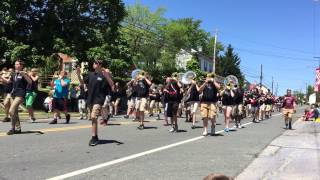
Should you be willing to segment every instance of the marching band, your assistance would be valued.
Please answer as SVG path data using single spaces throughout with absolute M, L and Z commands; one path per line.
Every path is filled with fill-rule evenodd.
M 250 90 L 244 91 L 236 76 L 230 75 L 225 78 L 223 83 L 218 82 L 214 73 L 208 73 L 205 79 L 201 81 L 198 80 L 195 73 L 191 71 L 184 73 L 174 73 L 170 76 L 165 78 L 163 85 L 152 83 L 152 79 L 146 71 L 139 69 L 135 69 L 131 75 L 131 79 L 127 84 L 126 94 L 127 96 L 127 110 L 124 118 L 134 117 L 134 121 L 139 121 L 138 129 L 141 130 L 145 129 L 144 121 L 146 112 L 151 117 L 156 114 L 158 120 L 160 120 L 160 114 L 163 107 L 164 123 L 165 126 L 171 126 L 169 132 L 179 132 L 178 119 L 185 112 L 186 122 L 192 122 L 191 129 L 196 129 L 197 113 L 200 108 L 200 115 L 203 122 L 203 136 L 211 135 L 215 136 L 216 119 L 219 113 L 217 113 L 223 111 L 225 127 L 223 131 L 228 132 L 231 130 L 230 122 L 234 121 L 236 128 L 242 129 L 241 120 L 246 117 L 250 117 L 256 123 L 262 120 L 270 118 L 274 110 L 279 110 L 283 107 L 286 128 L 291 128 L 292 114 L 295 110 L 295 100 L 290 90 L 284 99 L 276 97 L 269 91 L 265 93 L 257 87 Z M 112 73 L 106 68 L 102 68 L 102 61 L 96 60 L 93 64 L 94 72 L 90 72 L 87 76 L 83 77 L 79 68 L 77 69 L 77 73 L 80 85 L 75 89 L 80 92 L 78 98 L 80 119 L 89 118 L 92 122 L 92 137 L 89 143 L 90 147 L 98 144 L 98 117 L 101 116 L 100 125 L 107 125 L 113 111 L 115 116 L 118 113 L 121 96 L 119 83 L 114 83 L 112 79 Z M 37 69 L 32 69 L 29 74 L 22 71 L 23 67 L 22 61 L 18 60 L 15 64 L 15 71 L 9 73 L 1 74 L 0 81 L 6 84 L 6 93 L 4 102 L 5 106 L 5 115 L 4 122 L 12 121 L 12 128 L 7 134 L 9 135 L 21 133 L 21 128 L 18 113 L 18 106 L 25 101 L 30 114 L 30 118 L 34 123 L 35 119 L 32 108 L 32 105 L 36 97 L 38 80 Z M 68 89 L 70 82 L 66 76 L 66 72 L 62 71 L 58 77 L 52 81 L 53 92 L 49 93 L 53 95 L 52 102 L 52 109 L 54 113 L 54 117 L 50 124 L 56 124 L 62 111 L 66 116 L 66 123 L 70 122 L 70 116 L 67 111 L 66 106 L 66 99 L 68 95 Z M 208 130 L 208 121 L 211 121 L 211 131 Z

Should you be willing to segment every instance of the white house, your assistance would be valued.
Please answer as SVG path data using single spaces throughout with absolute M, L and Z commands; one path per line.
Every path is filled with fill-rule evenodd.
M 191 51 L 186 50 L 182 49 L 181 49 L 179 53 L 176 56 L 176 63 L 179 68 L 186 69 L 187 62 L 191 60 L 194 55 L 198 57 L 199 62 L 201 70 L 201 71 L 208 72 L 212 72 L 213 66 L 212 58 L 208 57 L 193 49 L 191 49 Z

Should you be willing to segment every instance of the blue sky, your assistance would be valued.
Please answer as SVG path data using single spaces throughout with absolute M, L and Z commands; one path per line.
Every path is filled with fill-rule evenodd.
M 310 0 L 269 0 L 265 1 L 255 0 L 139 0 L 138 2 L 149 7 L 153 11 L 160 7 L 166 8 L 165 17 L 172 19 L 191 17 L 195 19 L 202 20 L 202 28 L 213 34 L 215 29 L 218 29 L 218 40 L 225 45 L 230 44 L 234 47 L 241 59 L 241 69 L 247 75 L 246 78 L 252 82 L 259 82 L 260 64 L 263 64 L 263 74 L 264 78 L 263 83 L 271 87 L 272 77 L 274 78 L 274 90 L 278 82 L 278 95 L 282 95 L 288 87 L 294 90 L 301 90 L 305 93 L 306 84 L 314 84 L 315 76 L 315 69 L 319 63 L 314 57 L 320 57 L 320 1 Z M 127 5 L 131 5 L 137 2 L 136 0 L 123 0 Z

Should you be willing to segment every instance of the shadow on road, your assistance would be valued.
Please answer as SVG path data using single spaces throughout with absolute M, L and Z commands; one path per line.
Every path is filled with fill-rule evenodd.
M 40 135 L 41 134 L 45 134 L 41 131 L 23 131 L 19 134 L 36 134 Z
M 125 143 L 121 142 L 120 142 L 116 140 L 99 140 L 99 143 L 100 145 L 105 144 L 113 144 L 113 143 L 117 145 L 121 145 Z

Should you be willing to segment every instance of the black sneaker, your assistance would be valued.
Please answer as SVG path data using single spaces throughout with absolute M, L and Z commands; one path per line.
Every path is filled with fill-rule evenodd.
M 192 124 L 191 129 L 195 129 L 195 125 L 193 125 Z
M 35 124 L 36 119 L 35 118 L 31 118 L 33 124 L 34 122 Z
M 67 114 L 66 117 L 66 124 L 69 124 L 70 120 L 70 114 Z
M 97 136 L 92 136 L 91 140 L 89 142 L 89 146 L 95 146 L 99 144 L 99 140 Z
M 124 118 L 127 119 L 129 118 L 129 115 L 125 115 Z
M 152 113 L 148 115 L 150 116 L 148 117 L 153 117 L 154 114 Z
M 137 127 L 139 130 L 143 130 L 144 129 L 144 125 L 141 125 Z
M 3 119 L 2 122 L 10 122 L 11 120 L 11 119 L 7 117 Z
M 14 133 L 17 134 L 21 134 L 21 129 L 17 130 L 15 130 Z
M 8 131 L 7 134 L 7 135 L 11 135 L 15 134 L 15 130 L 12 129 Z
M 57 124 L 57 119 L 53 119 L 50 123 L 49 121 L 49 124 Z

